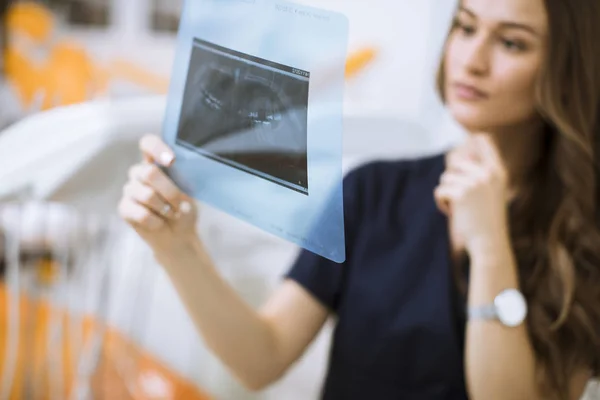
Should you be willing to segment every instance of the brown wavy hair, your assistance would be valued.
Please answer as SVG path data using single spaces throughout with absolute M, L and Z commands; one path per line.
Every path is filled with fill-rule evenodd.
M 544 121 L 546 130 L 543 155 L 511 207 L 510 218 L 512 245 L 519 267 L 521 289 L 528 300 L 529 312 L 527 323 L 530 339 L 536 355 L 540 388 L 545 389 L 548 398 L 568 399 L 569 379 L 575 371 L 588 367 L 597 378 L 600 371 L 600 97 L 600 46 L 596 44 L 600 36 L 600 0 L 544 0 L 549 24 L 548 44 L 536 91 L 537 110 Z M 444 102 L 444 61 L 442 57 L 437 77 L 438 92 Z

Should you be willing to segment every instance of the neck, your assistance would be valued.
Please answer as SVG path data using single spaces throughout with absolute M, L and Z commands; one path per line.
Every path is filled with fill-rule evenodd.
M 499 154 L 502 159 L 509 176 L 509 183 L 511 191 L 516 191 L 527 179 L 529 175 L 541 158 L 543 150 L 544 126 L 542 121 L 537 120 L 513 126 L 503 127 L 489 131 L 488 133 L 495 144 Z

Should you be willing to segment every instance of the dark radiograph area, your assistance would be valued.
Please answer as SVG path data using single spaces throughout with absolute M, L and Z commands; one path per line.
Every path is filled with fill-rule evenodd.
M 195 38 L 189 65 L 177 134 L 178 143 L 205 156 L 299 192 L 308 194 L 307 150 L 307 127 L 309 84 L 310 73 L 301 70 L 224 48 Z

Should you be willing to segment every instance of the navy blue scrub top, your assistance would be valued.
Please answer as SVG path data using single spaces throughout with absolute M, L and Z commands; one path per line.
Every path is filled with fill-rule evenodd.
M 458 290 L 452 264 L 447 218 L 436 208 L 433 192 L 445 167 L 445 153 L 411 160 L 373 162 L 351 171 L 344 180 L 344 190 L 347 260 L 340 265 L 307 251 L 301 253 L 286 277 L 297 282 L 338 317 L 322 396 L 325 400 L 386 400 L 467 399 L 464 376 L 463 359 L 465 324 L 465 299 Z

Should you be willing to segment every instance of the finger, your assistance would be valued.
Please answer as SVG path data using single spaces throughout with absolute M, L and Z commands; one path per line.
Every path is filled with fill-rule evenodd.
M 186 198 L 185 199 L 181 201 L 178 211 L 178 216 L 181 215 L 190 214 L 194 211 L 195 211 L 194 203 L 192 199 Z
M 156 215 L 161 218 L 169 219 L 177 217 L 174 207 L 170 203 L 154 190 L 150 187 L 138 180 L 131 180 L 124 188 L 124 196 L 129 198 L 151 210 Z
M 476 161 L 472 158 L 466 157 L 459 157 L 455 157 L 448 163 L 447 170 L 456 174 L 460 174 L 469 176 L 473 178 L 479 178 L 483 176 L 485 172 L 485 167 Z
M 478 134 L 473 136 L 473 144 L 475 147 L 480 159 L 484 164 L 498 166 L 502 165 L 502 161 L 497 150 L 497 147 L 492 138 L 489 134 Z
M 436 190 L 434 194 L 434 197 L 437 208 L 444 214 L 448 217 L 451 213 L 451 205 L 450 201 L 442 197 L 438 191 Z
M 171 165 L 175 158 L 173 151 L 169 148 L 159 136 L 155 135 L 146 135 L 139 141 L 139 146 L 143 156 L 144 161 L 151 163 L 157 163 L 166 167 Z
M 473 162 L 477 162 L 477 158 L 474 156 L 474 152 L 471 147 L 467 145 L 464 145 L 452 151 L 448 154 L 446 162 L 446 166 L 449 167 L 458 162 L 465 159 L 470 160 Z
M 471 157 L 476 159 L 479 160 L 479 156 L 478 151 L 479 151 L 476 138 L 476 135 L 471 135 L 465 143 L 464 148 L 465 152 Z
M 434 196 L 437 207 L 446 215 L 451 215 L 452 201 L 455 196 L 455 191 L 456 191 L 453 187 L 449 186 L 438 186 L 434 192 Z
M 156 165 L 144 163 L 145 164 L 138 164 L 131 168 L 129 176 L 131 181 L 136 180 L 141 182 L 156 192 L 168 203 L 176 210 L 179 209 L 181 202 L 185 197 L 179 189 L 167 175 Z
M 147 208 L 129 198 L 124 197 L 119 204 L 119 213 L 122 218 L 136 228 L 151 231 L 157 231 L 165 225 L 165 221 L 157 216 Z
M 448 216 L 451 215 L 451 206 L 450 202 L 444 199 L 434 196 L 436 205 L 439 210 L 444 214 Z
M 472 181 L 472 177 L 470 175 L 463 173 L 459 171 L 453 171 L 449 170 L 442 174 L 440 178 L 440 186 L 464 187 L 468 187 Z

